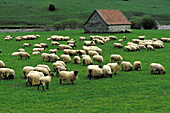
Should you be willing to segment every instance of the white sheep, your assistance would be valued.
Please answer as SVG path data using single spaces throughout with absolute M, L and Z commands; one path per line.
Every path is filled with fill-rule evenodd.
M 91 80 L 92 77 L 99 78 L 103 77 L 103 69 L 102 71 L 101 66 L 95 65 L 89 65 L 87 68 L 88 74 L 88 76 Z
M 56 41 L 52 41 L 51 44 L 51 46 L 55 45 L 59 45 L 59 42 Z
M 68 63 L 72 60 L 71 59 L 70 55 L 68 55 L 62 54 L 60 57 L 61 61 L 66 62 L 64 63 Z
M 95 42 L 93 41 L 84 41 L 84 45 L 87 46 L 94 46 L 95 44 Z
M 40 51 L 46 51 L 46 49 L 44 48 L 33 48 L 34 53 L 36 51 L 42 52 Z
M 117 40 L 117 37 L 115 36 L 109 36 L 108 35 L 109 39 Z
M 41 48 L 43 47 L 39 44 L 34 44 L 34 48 Z
M 85 65 L 91 65 L 92 64 L 92 60 L 91 60 L 90 56 L 86 56 L 82 58 L 83 65 L 87 64 Z
M 23 58 L 28 59 L 26 58 L 30 59 L 30 55 L 26 52 L 16 52 L 12 53 L 12 56 L 19 56 L 18 61 L 20 57 L 21 60 Z
M 142 49 L 146 50 L 146 49 L 145 45 L 138 45 L 140 49 Z
M 60 59 L 57 55 L 53 54 L 44 53 L 42 54 L 42 58 L 43 62 L 45 58 L 46 60 L 47 58 L 48 62 L 54 62 L 60 60 Z
M 38 55 L 42 54 L 38 51 L 34 51 L 33 53 L 32 51 L 32 55 Z
M 48 45 L 45 43 L 40 43 L 41 47 L 44 48 L 48 48 Z
M 161 64 L 157 63 L 151 63 L 150 66 L 150 70 L 151 74 L 165 74 L 166 72 L 164 68 Z
M 110 60 L 111 62 L 115 61 L 118 62 L 116 61 L 121 61 L 122 63 L 123 59 L 120 55 L 116 54 L 112 54 L 110 57 Z
M 150 45 L 147 45 L 147 50 L 153 50 L 154 52 L 154 47 Z
M 123 47 L 122 44 L 118 43 L 114 43 L 113 47 L 114 45 L 114 48 L 122 48 Z
M 51 71 L 48 65 L 40 64 L 38 64 L 37 67 L 41 67 L 45 68 L 50 72 Z
M 122 67 L 122 71 L 132 71 L 132 64 L 130 62 L 124 61 L 121 63 Z
M 0 61 L 0 68 L 6 68 L 6 67 L 5 63 L 1 60 Z
M 118 74 L 116 73 L 120 70 L 120 66 L 121 62 L 119 61 L 116 63 L 109 63 L 106 65 L 110 66 L 111 70 L 114 74 Z
M 6 68 L 0 68 L 0 78 L 7 79 L 14 79 L 15 73 L 16 72 L 12 69 Z
M 146 36 L 139 36 L 140 41 L 141 40 L 144 40 Z
M 31 66 L 25 66 L 23 69 L 24 77 L 27 78 L 27 74 L 31 71 L 35 71 L 35 68 Z
M 91 57 L 95 55 L 99 55 L 99 53 L 95 51 L 91 50 L 88 52 L 89 56 L 91 56 Z
M 62 71 L 58 74 L 60 74 L 60 84 L 62 84 L 62 82 L 72 82 L 73 85 L 74 81 L 78 79 L 78 71 L 77 70 L 75 71 Z
M 135 61 L 134 64 L 134 69 L 137 70 L 140 68 L 141 71 L 142 65 L 140 61 Z
M 103 72 L 103 74 L 105 77 L 110 76 L 110 78 L 112 78 L 112 74 L 111 67 L 108 65 L 104 65 L 102 70 Z
M 124 49 L 124 51 L 129 51 L 127 52 L 132 51 L 131 47 L 129 46 L 125 46 Z
M 74 56 L 73 60 L 74 58 L 74 63 L 76 64 L 80 64 L 80 57 L 78 56 Z
M 57 49 L 51 49 L 50 48 L 49 53 L 55 53 L 56 54 L 57 53 Z
M 38 89 L 39 91 L 39 87 L 42 83 L 43 87 L 42 85 L 43 88 L 43 92 L 44 91 L 44 87 L 46 84 L 46 89 L 49 89 L 49 85 L 51 81 L 51 76 L 42 76 L 44 77 L 40 77 L 40 83 L 38 85 Z
M 25 49 L 20 48 L 18 51 L 21 52 L 25 52 Z
M 79 40 L 82 41 L 86 40 L 86 38 L 84 37 L 79 37 Z
M 68 45 L 61 44 L 60 43 L 59 48 L 56 48 L 61 50 L 68 49 L 72 49 L 72 47 Z
M 103 57 L 100 55 L 94 55 L 93 58 L 93 62 L 97 62 L 102 63 L 103 61 Z
M 81 55 L 86 55 L 86 51 L 84 50 L 78 50 L 77 54 L 78 53 L 81 57 Z
M 41 67 L 35 67 L 35 71 L 41 72 L 46 76 L 51 75 L 49 74 L 53 74 L 49 72 L 47 68 Z M 28 75 L 27 74 L 27 76 L 28 76 Z
M 57 61 L 57 62 L 53 63 L 53 69 L 54 69 L 54 71 L 57 71 L 57 68 L 58 66 L 66 68 L 66 66 L 65 63 L 63 61 L 61 62 L 61 61 Z M 63 62 L 63 63 L 62 63 Z M 64 63 L 64 64 L 63 63 Z
M 76 56 L 78 54 L 78 50 L 69 50 L 69 55 L 72 56 Z

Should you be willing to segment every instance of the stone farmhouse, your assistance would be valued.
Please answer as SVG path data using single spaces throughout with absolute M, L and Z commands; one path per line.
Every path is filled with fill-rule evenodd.
M 94 10 L 94 11 L 91 15 L 87 21 L 84 25 L 84 32 L 87 33 L 106 33 L 123 32 L 130 32 L 131 30 L 131 24 L 123 14 L 120 10 L 116 10 L 100 9 L 96 9 L 98 10 Z

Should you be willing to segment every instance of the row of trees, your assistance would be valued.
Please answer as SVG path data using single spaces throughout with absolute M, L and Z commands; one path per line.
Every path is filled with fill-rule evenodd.
M 132 19 L 130 19 L 131 24 L 132 22 L 131 28 L 134 29 L 142 29 L 140 28 L 147 29 L 157 29 L 158 25 L 157 27 L 157 22 L 156 21 L 153 17 L 149 16 L 146 16 L 142 17 L 136 17 Z

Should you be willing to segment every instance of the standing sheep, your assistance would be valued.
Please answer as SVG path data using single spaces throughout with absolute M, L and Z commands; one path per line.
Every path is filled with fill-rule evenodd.
M 26 52 L 16 52 L 12 53 L 12 56 L 19 56 L 18 61 L 20 57 L 21 60 L 23 58 L 28 59 L 26 58 L 30 59 L 30 55 Z
M 85 64 L 88 65 L 92 65 L 92 61 L 90 57 L 91 56 L 85 56 L 87 57 L 83 57 L 82 60 L 84 66 Z
M 2 60 L 0 60 L 0 68 L 6 68 L 6 66 Z
M 141 71 L 142 65 L 140 61 L 135 61 L 134 64 L 134 69 L 137 70 L 140 68 Z
M 62 84 L 62 82 L 72 82 L 73 85 L 74 81 L 78 79 L 78 71 L 77 70 L 75 71 L 62 71 L 58 74 L 60 74 L 60 84 Z
M 78 56 L 74 56 L 74 63 L 76 64 L 80 64 L 80 57 Z
M 97 62 L 102 63 L 103 61 L 103 57 L 100 55 L 94 55 L 93 58 L 93 62 Z
M 102 70 L 103 72 L 103 74 L 105 77 L 110 76 L 111 79 L 112 77 L 112 72 L 110 66 L 106 65 L 104 65 Z
M 25 66 L 23 69 L 24 77 L 27 78 L 28 73 L 31 71 L 35 71 L 35 68 L 31 66 Z
M 157 63 L 151 63 L 150 66 L 150 70 L 151 74 L 165 74 L 166 72 L 164 68 L 161 64 Z
M 119 61 L 116 63 L 109 63 L 106 65 L 110 66 L 111 70 L 114 74 L 118 74 L 116 73 L 120 70 L 120 66 L 121 62 Z
M 71 59 L 70 55 L 68 55 L 62 54 L 60 57 L 61 61 L 66 62 L 64 63 L 68 63 L 72 60 Z
M 130 62 L 124 61 L 122 63 L 122 71 L 132 71 L 132 64 Z
M 43 92 L 44 90 L 45 92 L 44 87 L 46 84 L 46 89 L 49 89 L 49 84 L 51 81 L 51 76 L 42 76 L 44 77 L 40 77 L 40 83 L 38 85 L 38 89 L 39 91 L 39 87 L 42 83 L 43 87 L 42 85 L 43 88 Z
M 89 65 L 87 68 L 88 74 L 88 76 L 91 80 L 92 77 L 99 78 L 103 77 L 103 69 L 102 71 L 101 66 L 95 65 Z
M 111 57 L 110 61 L 112 62 L 115 61 L 117 62 L 118 61 L 122 62 L 123 60 L 123 59 L 120 55 L 116 54 L 113 54 L 109 57 Z

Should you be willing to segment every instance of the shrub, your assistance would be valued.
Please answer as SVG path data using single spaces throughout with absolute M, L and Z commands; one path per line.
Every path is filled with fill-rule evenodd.
M 133 29 L 141 29 L 141 18 L 140 17 L 136 17 L 130 20 L 131 24 L 132 22 L 131 27 Z
M 55 10 L 55 6 L 52 4 L 49 5 L 49 10 L 52 11 L 54 11 Z
M 53 26 L 55 28 L 58 30 L 70 29 L 83 28 L 83 21 L 82 21 L 78 19 L 66 19 L 68 20 L 59 21 L 54 23 Z
M 157 24 L 154 18 L 150 16 L 144 16 L 141 21 L 141 24 L 144 29 L 156 29 L 157 28 Z

